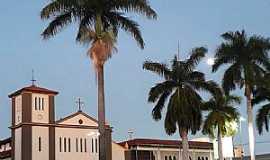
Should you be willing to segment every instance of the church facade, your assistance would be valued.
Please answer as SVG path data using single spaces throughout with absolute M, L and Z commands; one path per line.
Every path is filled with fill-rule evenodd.
M 32 86 L 25 87 L 9 95 L 12 103 L 12 112 L 11 137 L 4 140 L 0 141 L 0 160 L 72 160 L 76 159 L 81 160 L 98 160 L 99 156 L 99 139 L 98 124 L 97 120 L 88 115 L 79 109 L 78 111 L 66 117 L 59 120 L 55 120 L 55 97 L 59 92 L 39 87 L 35 85 L 30 85 Z M 106 140 L 108 153 L 106 153 L 109 160 L 181 160 L 181 142 L 179 141 L 144 139 L 135 139 L 118 143 L 114 142 L 111 137 L 112 129 L 109 124 L 106 124 Z M 190 155 L 190 160 L 212 160 L 213 148 L 211 143 L 205 142 L 189 142 L 191 146 Z
M 58 92 L 44 88 L 38 87 L 32 84 L 31 86 L 23 88 L 9 95 L 12 102 L 12 119 L 10 145 L 12 148 L 10 152 L 12 160 L 64 160 L 71 159 L 90 160 L 88 159 L 98 160 L 98 152 L 99 147 L 98 136 L 99 136 L 97 120 L 89 116 L 80 110 L 77 112 L 67 117 L 56 121 L 55 118 L 55 105 L 54 100 Z M 110 160 L 112 159 L 111 146 L 111 128 L 107 124 L 106 129 L 107 146 L 109 151 L 108 156 Z

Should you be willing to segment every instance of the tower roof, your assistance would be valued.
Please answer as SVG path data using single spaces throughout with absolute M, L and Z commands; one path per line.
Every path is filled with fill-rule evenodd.
M 50 94 L 57 95 L 58 93 L 59 92 L 55 91 L 44 88 L 39 87 L 35 85 L 30 85 L 32 86 L 25 87 L 10 94 L 9 97 L 10 98 L 11 98 L 20 94 L 23 92 L 28 92 L 37 93 Z

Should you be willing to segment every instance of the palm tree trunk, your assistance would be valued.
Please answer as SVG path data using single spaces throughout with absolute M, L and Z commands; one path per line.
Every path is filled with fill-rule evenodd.
M 218 152 L 219 160 L 224 160 L 223 155 L 223 147 L 222 140 L 222 136 L 219 126 L 218 129 Z
M 99 160 L 106 160 L 106 145 L 105 128 L 105 103 L 104 86 L 104 67 L 105 66 L 101 65 L 97 68 L 98 84 L 98 123 L 100 136 L 99 137 Z
M 182 160 L 189 160 L 189 149 L 188 138 L 187 134 L 188 135 L 187 129 L 182 129 L 180 132 L 180 136 L 182 140 L 183 153 L 182 154 Z
M 255 160 L 255 148 L 254 150 L 255 144 L 254 131 L 253 120 L 253 116 L 251 100 L 251 92 L 249 84 L 248 86 L 247 84 L 245 90 L 245 94 L 247 101 L 247 107 L 248 123 L 248 128 L 249 140 L 249 144 L 250 154 L 251 160 Z

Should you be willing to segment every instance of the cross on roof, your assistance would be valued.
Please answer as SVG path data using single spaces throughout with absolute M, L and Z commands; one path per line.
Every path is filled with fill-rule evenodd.
M 82 111 L 81 108 L 83 104 L 84 106 L 84 102 L 80 100 L 82 99 L 81 98 L 77 98 L 79 99 L 76 101 L 76 103 L 78 106 L 78 111 Z
M 34 77 L 34 70 L 32 68 L 32 77 L 31 82 L 32 80 L 32 85 L 35 86 L 36 79 Z

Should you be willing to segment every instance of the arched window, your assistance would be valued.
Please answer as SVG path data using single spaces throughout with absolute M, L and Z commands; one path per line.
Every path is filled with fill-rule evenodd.
M 169 160 L 172 160 L 172 158 L 173 157 L 169 156 Z
M 173 160 L 176 160 L 176 156 L 173 156 Z
M 71 140 L 72 139 L 68 138 L 68 152 L 71 152 Z
M 93 137 L 91 142 L 93 143 L 91 143 L 92 153 L 94 152 L 94 142 Z
M 205 160 L 208 160 L 208 157 L 205 157 Z
M 98 153 L 98 147 L 99 149 L 98 143 L 98 139 L 96 137 L 95 142 L 95 148 L 96 146 L 95 150 L 96 148 L 96 153 Z
M 35 109 L 36 111 L 37 109 L 37 98 L 36 96 L 34 101 Z
M 78 152 L 78 138 L 76 138 L 76 152 Z
M 200 156 L 199 158 L 198 156 L 198 160 L 201 160 Z
M 165 160 L 168 160 L 167 156 L 165 156 Z
M 44 98 L 40 99 L 42 100 L 41 105 L 42 103 L 41 108 L 43 111 L 44 109 Z
M 66 138 L 64 138 L 64 152 L 66 152 Z
M 39 96 L 38 101 L 38 110 L 41 110 L 41 98 Z
M 189 155 L 189 160 L 193 160 L 192 159 Z
M 87 141 L 85 137 L 84 142 L 85 153 L 86 151 L 87 153 Z
M 41 152 L 41 137 L 38 137 L 38 151 Z
M 59 141 L 59 151 L 62 152 L 62 138 L 60 136 Z
M 204 160 L 204 157 L 200 158 L 203 160 Z
M 83 145 L 82 138 L 80 138 L 80 152 L 83 152 Z

